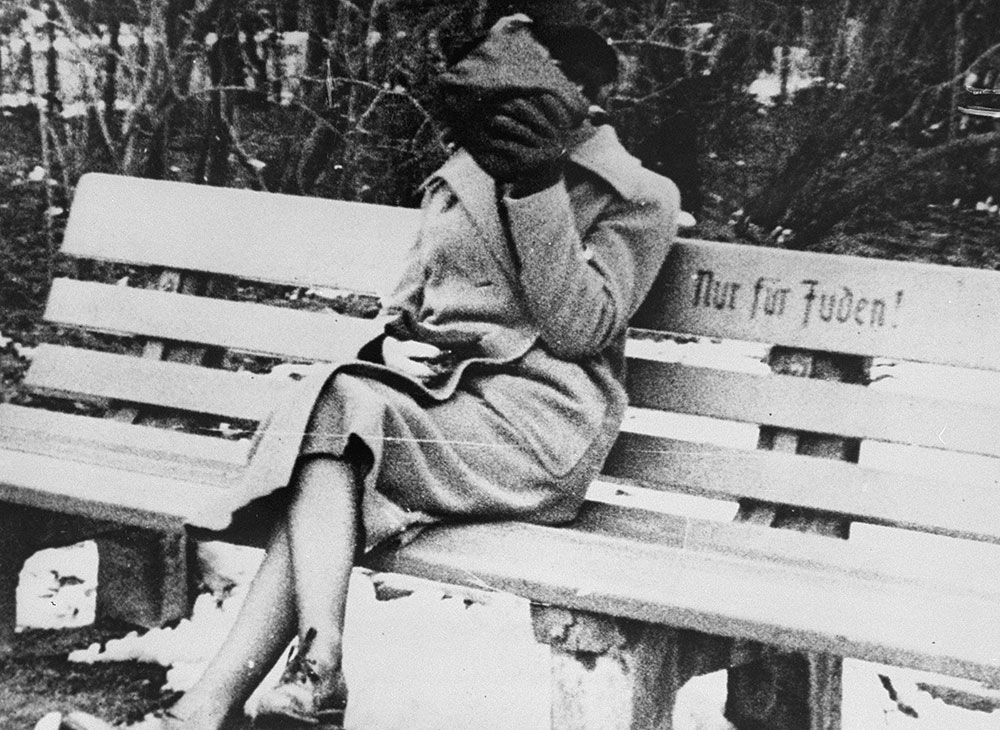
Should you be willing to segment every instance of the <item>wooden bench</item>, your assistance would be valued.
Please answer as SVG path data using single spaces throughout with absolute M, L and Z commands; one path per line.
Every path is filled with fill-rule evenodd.
M 675 692 L 690 676 L 730 666 L 728 714 L 742 727 L 837 729 L 842 657 L 853 657 L 1000 684 L 1000 566 L 994 546 L 1000 539 L 998 406 L 870 387 L 873 357 L 1000 371 L 1000 273 L 683 240 L 676 244 L 656 288 L 635 322 L 636 329 L 767 344 L 756 372 L 661 361 L 642 353 L 666 345 L 638 330 L 630 361 L 630 403 L 636 408 L 582 514 L 570 525 L 556 527 L 509 523 L 433 528 L 407 547 L 370 556 L 371 568 L 481 589 L 508 591 L 531 600 L 537 638 L 553 649 L 553 726 L 559 728 L 668 728 Z M 101 592 L 107 613 L 128 605 L 128 581 L 135 583 L 137 613 L 150 623 L 168 618 L 186 606 L 185 539 L 224 526 L 225 507 L 267 455 L 257 423 L 266 423 L 291 379 L 263 372 L 270 362 L 332 359 L 370 337 L 372 321 L 293 307 L 288 292 L 320 287 L 375 293 L 388 284 L 417 225 L 416 211 L 89 174 L 77 188 L 62 252 L 87 262 L 80 269 L 125 277 L 118 285 L 62 277 L 52 288 L 45 318 L 66 328 L 75 345 L 40 346 L 24 383 L 26 404 L 0 406 L 0 499 L 4 500 L 7 623 L 13 622 L 11 576 L 29 550 L 91 534 L 101 535 Z M 752 433 L 749 447 L 684 438 L 695 426 L 656 422 L 676 415 L 731 420 Z M 662 491 L 729 503 L 733 519 L 710 519 L 650 510 L 647 499 Z M 972 459 L 904 473 L 888 470 L 874 448 L 899 443 L 907 462 L 921 454 Z M 977 563 L 960 548 L 982 547 Z

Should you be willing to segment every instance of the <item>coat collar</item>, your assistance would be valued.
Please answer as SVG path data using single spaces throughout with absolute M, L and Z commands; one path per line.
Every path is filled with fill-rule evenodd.
M 620 142 L 615 129 L 609 125 L 602 125 L 595 128 L 593 133 L 588 135 L 574 147 L 570 154 L 570 161 L 595 174 L 613 187 L 620 196 L 629 199 L 635 196 L 636 188 L 636 170 L 642 165 L 637 159 L 627 152 Z
M 503 232 L 497 211 L 497 187 L 494 179 L 478 166 L 471 155 L 463 149 L 459 149 L 445 162 L 443 166 L 424 183 L 424 187 L 431 187 L 438 181 L 444 181 L 459 199 L 483 233 L 490 238 L 503 237 Z

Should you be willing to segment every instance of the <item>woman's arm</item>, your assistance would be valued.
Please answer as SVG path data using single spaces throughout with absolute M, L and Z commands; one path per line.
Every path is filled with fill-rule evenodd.
M 679 209 L 679 194 L 673 182 L 638 169 L 643 178 L 642 193 L 627 201 L 610 192 L 612 201 L 582 241 L 578 233 L 565 184 L 561 183 L 524 198 L 505 198 L 508 228 L 515 253 L 520 263 L 520 278 L 527 307 L 546 345 L 557 356 L 575 360 L 600 352 L 621 334 L 653 283 L 676 231 L 676 220 Z
M 590 183 L 593 196 L 607 197 L 606 205 L 596 223 L 585 233 L 586 241 L 581 241 L 564 177 L 574 139 L 589 134 L 586 125 L 575 126 L 563 100 L 553 94 L 539 94 L 500 101 L 484 118 L 471 120 L 465 131 L 464 146 L 482 168 L 509 191 L 502 203 L 514 255 L 520 264 L 523 293 L 529 311 L 546 345 L 559 357 L 574 359 L 596 354 L 621 334 L 655 278 L 676 231 L 679 195 L 673 183 L 634 164 L 629 196 L 625 197 L 595 177 Z

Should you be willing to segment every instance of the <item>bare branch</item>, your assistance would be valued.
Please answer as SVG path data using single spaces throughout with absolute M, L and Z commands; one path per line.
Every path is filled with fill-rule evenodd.
M 242 145 L 239 139 L 231 121 L 223 118 L 222 120 L 225 126 L 225 130 L 237 160 L 243 168 L 253 176 L 257 184 L 259 190 L 265 191 L 269 191 L 267 184 L 261 172 L 260 166 L 254 164 L 251 158 Z
M 618 47 L 631 46 L 653 47 L 684 52 L 684 53 L 703 56 L 707 58 L 713 54 L 709 51 L 703 51 L 692 49 L 686 46 L 659 41 L 644 39 L 624 39 L 622 40 L 611 40 L 610 45 Z
M 918 95 L 904 115 L 894 122 L 895 127 L 906 123 L 922 109 L 925 101 L 928 97 L 943 94 L 957 84 L 961 83 L 974 68 L 981 63 L 1000 53 L 1000 43 L 996 43 L 980 54 L 961 71 L 948 79 L 925 89 Z

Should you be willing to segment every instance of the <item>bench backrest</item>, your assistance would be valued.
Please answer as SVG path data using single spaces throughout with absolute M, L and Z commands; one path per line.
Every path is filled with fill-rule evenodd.
M 630 399 L 635 407 L 798 431 L 984 457 L 988 465 L 974 473 L 906 475 L 812 456 L 685 441 L 674 434 L 624 432 L 605 468 L 608 478 L 727 500 L 752 499 L 836 513 L 848 518 L 994 542 L 1000 541 L 1000 494 L 995 463 L 1000 447 L 993 425 L 1000 421 L 1000 408 L 813 378 L 771 374 L 765 364 L 753 372 L 658 361 L 639 354 L 630 361 Z M 813 350 L 990 370 L 1000 369 L 1000 273 L 785 251 L 681 239 L 675 246 L 658 285 L 635 321 L 636 328 Z M 236 352 L 300 361 L 326 359 L 370 335 L 363 322 L 325 312 L 296 309 L 278 297 L 270 304 L 99 283 L 59 278 L 53 287 L 45 317 L 66 326 L 146 341 L 146 358 L 53 345 L 39 348 L 26 382 L 34 392 L 82 401 L 205 414 L 238 424 L 261 420 L 275 402 L 275 379 L 238 369 Z M 209 273 L 297 287 L 332 287 L 365 292 L 385 291 L 420 220 L 413 210 L 88 174 L 78 186 L 62 251 L 70 256 L 159 269 Z M 89 427 L 75 414 L 61 427 L 65 443 L 114 443 L 122 461 L 150 468 L 142 455 L 171 452 L 175 466 L 196 474 L 227 474 L 250 458 L 250 442 L 156 428 L 137 429 L 103 421 Z M 63 418 L 62 414 L 16 409 L 18 419 Z

